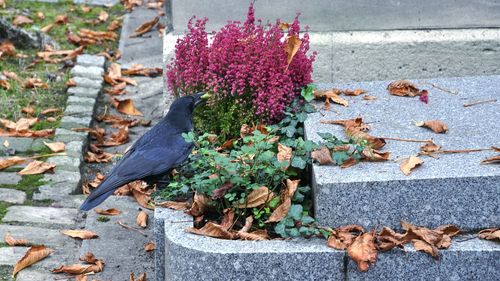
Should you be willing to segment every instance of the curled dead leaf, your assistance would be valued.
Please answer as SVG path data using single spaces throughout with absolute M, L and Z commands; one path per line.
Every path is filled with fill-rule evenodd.
M 485 229 L 480 231 L 478 237 L 482 239 L 491 240 L 498 240 L 500 243 L 500 228 L 491 228 L 489 229 Z
M 33 20 L 23 15 L 17 15 L 14 19 L 12 23 L 17 26 L 21 26 L 34 23 L 33 22 Z
M 495 156 L 484 159 L 481 163 L 482 164 L 499 164 L 500 162 L 500 155 Z
M 280 143 L 278 143 L 278 148 L 277 159 L 279 162 L 288 161 L 288 165 L 287 166 L 282 168 L 283 171 L 287 169 L 289 167 L 291 158 L 292 158 L 292 148 L 284 145 Z
M 329 150 L 326 146 L 324 146 L 319 149 L 315 150 L 311 152 L 311 158 L 315 161 L 321 165 L 327 165 L 333 163 L 334 163 L 331 154 Z
M 234 234 L 226 230 L 220 225 L 210 222 L 209 221 L 206 225 L 199 229 L 193 228 L 189 228 L 186 230 L 187 232 L 199 235 L 206 236 L 223 239 L 227 239 L 231 240 L 235 238 Z
M 129 281 L 147 281 L 146 276 L 147 276 L 145 272 L 140 275 L 139 277 L 135 278 L 135 276 L 133 272 L 130 273 Z
M 411 156 L 408 158 L 406 158 L 401 162 L 400 167 L 401 171 L 407 176 L 411 173 L 411 170 L 424 163 L 425 162 L 416 156 Z
M 137 216 L 136 219 L 136 224 L 141 227 L 144 228 L 146 228 L 148 224 L 148 214 L 144 211 L 141 210 Z
M 360 236 L 356 237 L 353 243 L 347 248 L 347 252 L 350 258 L 354 260 L 357 264 L 360 271 L 365 272 L 368 270 L 369 266 L 375 264 L 377 257 L 377 250 L 374 241 L 374 234 L 370 232 L 371 233 L 365 233 Z
M 426 127 L 430 129 L 436 133 L 446 133 L 448 130 L 448 126 L 443 122 L 439 120 L 430 120 L 428 121 L 424 121 L 415 123 L 416 126 L 422 127 Z
M 285 71 L 289 69 L 288 68 L 292 61 L 294 57 L 297 53 L 301 46 L 302 42 L 298 35 L 289 35 L 285 40 L 285 45 L 284 43 L 285 48 L 285 52 L 287 55 L 287 65 Z
M 21 157 L 17 156 L 12 156 L 14 157 L 4 158 L 0 159 L 0 170 L 2 170 L 12 166 L 26 162 L 26 158 Z
M 426 142 L 420 147 L 422 155 L 423 154 L 427 154 L 436 152 L 440 150 L 441 148 L 440 146 L 431 141 L 427 141 L 429 142 Z
M 144 249 L 147 253 L 148 252 L 152 251 L 156 249 L 155 243 L 151 241 L 150 241 L 145 245 Z
M 134 33 L 129 36 L 131 38 L 140 36 L 150 31 L 159 21 L 159 17 L 158 16 L 153 19 L 149 21 L 147 21 L 142 24 L 134 30 Z
M 121 214 L 121 211 L 117 209 L 113 208 L 108 209 L 104 210 L 99 208 L 97 208 L 93 210 L 98 214 L 102 215 L 115 216 Z
M 53 152 L 55 153 L 64 151 L 65 149 L 65 144 L 62 142 L 58 142 L 48 143 L 44 141 L 43 143 Z
M 56 164 L 34 160 L 36 161 L 31 162 L 23 169 L 16 174 L 23 175 L 32 175 L 41 174 L 46 172 L 53 173 L 56 166 Z
M 420 93 L 420 89 L 417 88 L 416 85 L 411 82 L 407 80 L 399 80 L 397 81 L 392 82 L 388 85 L 387 89 L 391 95 L 412 97 L 416 96 Z
M 79 239 L 86 240 L 91 239 L 98 238 L 98 235 L 94 232 L 87 230 L 63 230 L 62 233 L 73 238 L 77 238 Z
M 155 204 L 155 205 L 160 207 L 173 209 L 176 210 L 186 210 L 190 207 L 188 202 L 181 202 L 169 201 L 165 201 L 163 202 L 159 202 Z
M 13 238 L 11 234 L 8 232 L 7 232 L 4 237 L 5 242 L 10 246 L 27 246 L 29 243 L 27 239 L 17 239 Z
M 101 260 L 97 260 L 96 263 L 92 264 L 80 264 L 66 265 L 62 265 L 59 267 L 51 270 L 52 273 L 65 273 L 73 275 L 77 275 L 89 273 L 97 273 L 102 271 L 104 267 L 104 262 Z
M 115 98 L 111 97 L 110 98 L 111 102 L 114 107 L 120 112 L 128 115 L 141 116 L 143 115 L 140 111 L 136 109 L 134 103 L 131 99 L 127 99 L 119 100 Z
M 273 198 L 274 196 L 273 192 L 269 190 L 266 186 L 262 186 L 257 189 L 254 190 L 249 193 L 245 203 L 236 205 L 239 208 L 252 208 L 260 206 L 264 204 Z
M 12 276 L 15 277 L 18 272 L 27 267 L 45 258 L 54 252 L 55 251 L 42 245 L 40 246 L 34 246 L 28 249 L 28 250 L 22 258 L 18 261 L 16 263 L 14 267 Z

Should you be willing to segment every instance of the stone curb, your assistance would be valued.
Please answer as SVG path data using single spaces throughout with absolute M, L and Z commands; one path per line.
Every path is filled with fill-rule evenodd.
M 185 229 L 192 226 L 192 218 L 182 212 L 156 207 L 154 219 L 156 246 L 155 261 L 156 281 L 165 280 L 195 280 L 202 276 L 207 280 L 220 280 L 221 276 L 226 280 L 390 280 L 406 280 L 410 275 L 412 280 L 426 280 L 431 276 L 436 279 L 449 280 L 500 280 L 500 245 L 494 242 L 470 237 L 459 237 L 454 239 L 449 249 L 440 251 L 440 259 L 436 260 L 424 253 L 416 251 L 411 245 L 402 250 L 398 249 L 379 253 L 376 264 L 370 267 L 368 272 L 360 272 L 354 262 L 348 258 L 346 252 L 328 248 L 324 239 L 298 239 L 283 241 L 241 241 L 217 239 L 186 233 Z
M 64 116 L 61 120 L 60 127 L 56 129 L 55 133 L 54 140 L 66 143 L 66 155 L 50 157 L 47 161 L 56 164 L 55 174 L 46 174 L 42 180 L 46 182 L 33 196 L 33 200 L 44 200 L 51 199 L 60 200 L 77 191 L 81 184 L 81 176 L 80 169 L 83 162 L 83 154 L 88 141 L 88 133 L 84 132 L 76 132 L 71 130 L 72 128 L 89 127 L 93 116 L 98 95 L 102 87 L 105 61 L 104 57 L 84 54 L 77 57 L 75 67 L 70 71 L 72 78 L 76 83 L 76 87 L 72 87 L 68 89 L 68 98 Z

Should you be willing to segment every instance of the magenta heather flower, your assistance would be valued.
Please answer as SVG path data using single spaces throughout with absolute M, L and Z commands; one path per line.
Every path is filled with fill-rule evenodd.
M 177 95 L 191 94 L 196 91 L 204 91 L 211 92 L 215 99 L 211 102 L 222 102 L 226 100 L 232 100 L 239 104 L 250 104 L 257 122 L 273 123 L 282 119 L 285 107 L 290 104 L 299 93 L 301 88 L 312 82 L 311 75 L 315 52 L 310 56 L 306 55 L 309 49 L 309 38 L 307 31 L 301 38 L 302 43 L 287 69 L 287 54 L 285 50 L 287 36 L 299 36 L 300 26 L 298 15 L 288 29 L 288 33 L 284 33 L 280 28 L 280 22 L 264 25 L 255 20 L 253 4 L 249 7 L 247 20 L 243 24 L 236 21 L 229 23 L 213 35 L 213 42 L 209 44 L 209 35 L 204 28 L 208 19 L 196 20 L 193 16 L 188 25 L 188 33 L 176 43 L 175 58 L 167 67 L 168 87 Z

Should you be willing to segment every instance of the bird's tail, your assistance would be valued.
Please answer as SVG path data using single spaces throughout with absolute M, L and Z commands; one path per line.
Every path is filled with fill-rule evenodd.
M 79 208 L 84 211 L 88 211 L 92 209 L 100 204 L 110 196 L 111 196 L 116 189 L 123 185 L 123 183 L 117 180 L 115 176 L 111 175 L 104 180 L 96 189 L 92 191 Z

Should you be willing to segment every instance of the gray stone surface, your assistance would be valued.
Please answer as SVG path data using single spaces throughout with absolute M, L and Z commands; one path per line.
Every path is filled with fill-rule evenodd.
M 10 22 L 3 18 L 0 18 L 0 41 L 8 40 L 12 42 L 16 47 L 21 49 L 26 48 L 31 48 L 42 49 L 47 44 L 51 45 L 58 50 L 59 46 L 51 37 L 44 33 L 39 31 L 27 31 L 26 29 L 12 25 Z
M 91 117 L 80 117 L 68 116 L 64 116 L 63 118 L 62 116 L 60 123 L 60 127 L 65 129 L 70 130 L 73 128 L 89 127 L 92 120 Z M 72 96 L 68 97 L 71 98 L 71 97 Z
M 54 156 L 50 158 L 46 161 L 51 163 L 56 164 L 56 170 L 57 174 L 60 170 L 75 172 L 79 172 L 79 169 L 82 161 L 79 157 L 59 156 Z
M 150 20 L 157 16 L 157 11 L 152 9 L 148 9 L 145 7 L 136 7 L 133 12 L 125 15 L 121 34 L 121 38 L 128 38 L 128 40 L 120 40 L 119 48 L 122 53 L 119 63 L 122 64 L 122 67 L 127 67 L 134 63 L 142 64 L 147 67 L 164 67 L 162 64 L 162 37 L 158 36 L 158 33 L 155 29 L 141 37 L 134 38 L 130 38 L 129 37 L 139 25 L 141 25 L 146 19 Z
M 120 0 L 73 0 L 73 3 L 78 4 L 83 4 L 101 6 L 105 6 L 114 5 L 120 2 L 118 1 Z
M 52 203 L 50 207 L 54 207 L 61 208 L 59 207 L 70 208 L 79 208 L 87 196 L 88 195 L 79 194 L 77 195 L 70 195 L 63 198 L 57 202 Z
M 349 224 L 360 224 L 370 229 L 381 225 L 399 228 L 399 220 L 405 220 L 415 224 L 433 227 L 444 224 L 454 224 L 465 230 L 498 226 L 500 219 L 500 197 L 491 194 L 500 194 L 500 170 L 494 165 L 480 165 L 482 160 L 495 154 L 491 151 L 443 155 L 438 159 L 422 156 L 424 164 L 406 177 L 400 170 L 397 161 L 419 152 L 420 144 L 388 140 L 383 150 L 391 152 L 391 162 L 364 162 L 344 170 L 336 166 L 313 166 L 313 179 L 315 214 L 320 224 L 334 226 Z M 328 132 L 345 139 L 343 128 L 335 125 L 321 124 L 320 120 L 347 119 L 362 115 L 365 122 L 371 125 L 370 134 L 375 136 L 416 139 L 432 139 L 444 149 L 458 149 L 487 148 L 500 145 L 498 135 L 500 128 L 496 119 L 500 108 L 499 103 L 490 103 L 465 108 L 462 104 L 478 100 L 497 98 L 496 90 L 500 85 L 500 76 L 440 79 L 427 81 L 448 89 L 460 90 L 460 94 L 456 96 L 427 86 L 421 86 L 429 90 L 429 104 L 421 103 L 418 98 L 408 98 L 392 96 L 385 90 L 389 82 L 371 82 L 350 84 L 320 85 L 320 88 L 336 87 L 343 89 L 363 88 L 378 99 L 368 102 L 359 97 L 347 97 L 349 107 L 334 105 L 330 111 L 323 111 L 310 115 L 305 125 L 307 138 L 319 142 L 316 132 Z M 438 119 L 448 124 L 449 132 L 445 134 L 436 134 L 427 129 L 415 126 L 413 122 Z
M 4 247 L 0 248 L 0 265 L 13 265 L 22 257 L 23 257 L 28 248 L 26 247 Z
M 65 110 L 65 115 L 77 117 L 83 117 L 83 118 L 92 116 L 94 111 L 94 105 L 92 104 L 68 104 Z
M 33 143 L 33 139 L 31 138 L 26 138 L 6 137 L 0 136 L 0 155 L 4 155 L 4 149 L 8 149 L 4 146 L 3 145 L 5 141 L 9 141 L 9 147 L 7 148 L 13 148 L 16 152 L 17 153 L 24 153 L 31 149 L 31 147 Z
M 66 147 L 65 151 L 67 155 L 76 158 L 81 158 L 83 154 L 83 142 L 81 141 L 74 141 L 66 143 Z
M 376 264 L 366 272 L 360 272 L 355 264 L 352 260 L 348 260 L 347 271 L 348 280 L 448 280 L 500 280 L 500 244 L 490 241 L 482 240 L 478 238 L 461 242 L 453 242 L 448 250 L 440 250 L 440 259 L 436 260 L 424 253 L 415 251 L 412 246 L 407 246 L 404 251 L 396 249 L 378 255 Z
M 99 79 L 103 77 L 104 71 L 102 67 L 94 66 L 85 66 L 77 65 L 72 68 L 70 72 L 72 76 L 83 77 L 91 79 Z
M 40 201 L 46 200 L 57 201 L 64 199 L 69 195 L 76 191 L 80 185 L 76 182 L 66 182 L 68 183 L 63 183 L 51 184 L 43 185 L 38 188 L 38 192 L 33 193 L 33 200 Z
M 331 249 L 325 245 L 325 241 L 320 239 L 281 241 L 276 240 L 270 241 L 239 241 L 215 239 L 186 233 L 185 229 L 192 226 L 191 217 L 181 212 L 170 210 L 166 210 L 162 213 L 164 222 L 165 247 L 158 251 L 164 251 L 165 259 L 164 265 L 165 269 L 165 276 L 161 279 L 161 273 L 156 275 L 156 280 L 194 280 L 202 276 L 207 280 L 219 280 L 223 275 L 225 280 L 342 280 L 344 276 L 343 272 L 345 252 Z M 160 265 L 156 265 L 159 271 Z
M 68 89 L 67 93 L 71 95 L 80 96 L 84 97 L 95 98 L 97 97 L 99 92 L 100 92 L 100 87 L 90 88 L 85 87 L 81 86 L 83 87 L 72 87 Z
M 77 87 L 91 88 L 96 89 L 101 89 L 102 81 L 102 79 L 98 80 L 99 79 L 92 79 L 81 77 L 74 77 L 73 79 L 75 82 Z
M 77 214 L 77 209 L 63 208 L 37 207 L 31 206 L 10 206 L 7 213 L 2 221 L 5 223 L 17 223 L 34 224 L 46 226 L 58 226 L 62 225 L 67 226 L 75 224 L 75 218 Z
M 83 66 L 92 66 L 103 67 L 105 62 L 105 58 L 102 56 L 98 56 L 92 55 L 85 54 L 77 56 L 77 64 Z
M 112 196 L 105 201 L 100 207 L 105 209 L 110 208 L 116 208 L 123 212 L 117 216 L 110 216 L 110 221 L 106 222 L 100 222 L 96 220 L 100 215 L 92 211 L 88 212 L 85 228 L 99 234 L 99 239 L 87 240 L 83 240 L 80 252 L 81 255 L 89 251 L 94 253 L 97 257 L 102 258 L 107 262 L 103 272 L 95 274 L 95 278 L 101 280 L 128 280 L 130 272 L 134 272 L 136 276 L 146 271 L 148 278 L 153 275 L 153 252 L 144 252 L 144 245 L 150 241 L 154 241 L 151 224 L 152 222 L 152 211 L 146 210 L 150 216 L 149 226 L 144 231 L 148 237 L 143 236 L 135 231 L 128 230 L 117 225 L 117 220 L 134 227 L 136 226 L 136 217 L 139 212 L 139 205 L 130 197 L 120 197 Z
M 69 135 L 82 136 L 86 136 L 87 134 L 87 132 L 80 132 L 72 130 L 65 129 L 61 128 L 57 128 L 55 132 L 56 135 Z
M 22 191 L 8 188 L 0 188 L 0 201 L 6 202 L 14 204 L 23 204 L 26 199 L 26 193 Z
M 11 184 L 16 185 L 22 178 L 21 176 L 16 173 L 10 172 L 0 172 L 0 185 L 3 184 Z
M 26 226 L 10 225 L 0 224 L 0 237 L 4 237 L 6 233 L 10 232 L 12 236 L 17 239 L 27 239 L 30 243 L 35 244 L 42 244 L 49 247 L 53 247 L 55 249 L 67 248 L 72 248 L 78 245 L 80 243 L 78 241 L 68 236 L 62 234 L 60 230 L 37 227 L 30 226 Z
M 54 138 L 55 141 L 58 141 L 66 143 L 76 141 L 84 143 L 86 143 L 88 139 L 88 137 L 83 135 L 70 135 L 62 134 L 60 135 L 56 135 Z
M 60 171 L 60 172 L 53 174 L 45 174 L 44 177 L 43 181 L 47 181 L 50 183 L 54 183 L 75 182 L 80 182 L 81 178 L 81 176 L 79 172 Z
M 69 96 L 67 101 L 68 105 L 76 104 L 77 105 L 91 105 L 93 108 L 93 106 L 95 103 L 95 99 L 91 98 L 84 97 L 70 96 Z
M 479 1 L 455 0 L 451 6 L 446 2 L 427 0 L 416 1 L 352 0 L 339 0 L 335 1 L 323 0 L 312 1 L 310 5 L 304 5 L 304 1 L 294 0 L 264 0 L 255 2 L 256 18 L 262 18 L 264 22 L 274 22 L 278 18 L 288 22 L 292 21 L 297 12 L 301 13 L 300 20 L 303 26 L 309 25 L 312 31 L 365 30 L 412 29 L 488 27 L 500 26 L 500 20 L 497 16 L 500 12 L 500 3 L 493 1 Z M 171 5 L 166 5 L 167 10 L 171 9 L 174 30 L 186 30 L 188 20 L 195 14 L 198 18 L 208 17 L 209 21 L 207 26 L 209 30 L 218 29 L 229 20 L 245 20 L 250 1 L 242 0 L 227 1 L 223 0 L 171 0 Z

